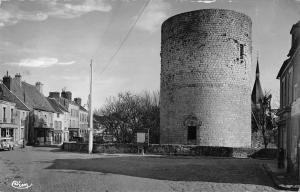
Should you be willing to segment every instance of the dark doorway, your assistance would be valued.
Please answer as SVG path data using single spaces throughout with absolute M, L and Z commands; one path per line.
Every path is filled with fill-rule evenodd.
M 188 140 L 196 140 L 196 134 L 197 136 L 196 132 L 197 134 L 196 130 L 196 126 L 188 126 Z

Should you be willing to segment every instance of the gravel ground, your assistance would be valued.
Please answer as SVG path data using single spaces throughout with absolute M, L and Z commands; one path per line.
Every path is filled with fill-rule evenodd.
M 272 182 L 263 170 L 261 165 L 267 162 L 266 160 L 240 159 L 205 157 L 172 157 L 158 156 L 116 155 L 104 155 L 96 154 L 90 155 L 86 154 L 63 152 L 55 148 L 51 148 L 41 147 L 37 148 L 27 147 L 29 148 L 12 151 L 0 151 L 0 192 L 14 191 L 21 191 L 12 187 L 11 186 L 12 181 L 19 181 L 33 185 L 29 189 L 20 190 L 22 191 L 47 192 L 83 191 L 81 192 L 110 191 L 195 191 L 203 191 L 207 192 L 214 191 L 238 192 L 245 191 L 280 191 L 275 189 Z

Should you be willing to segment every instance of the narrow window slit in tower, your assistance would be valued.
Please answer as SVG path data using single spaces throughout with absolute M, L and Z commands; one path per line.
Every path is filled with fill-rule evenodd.
M 240 44 L 240 59 L 241 63 L 243 63 L 244 57 L 244 45 L 242 44 Z

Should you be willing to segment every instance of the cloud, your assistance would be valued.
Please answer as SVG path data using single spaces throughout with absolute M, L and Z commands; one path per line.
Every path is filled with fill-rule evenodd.
M 191 2 L 205 3 L 207 4 L 216 2 L 216 0 L 196 0 Z M 229 2 L 231 2 L 230 0 Z
M 79 80 L 82 78 L 79 76 L 63 76 L 62 79 L 67 80 Z M 53 76 L 56 78 L 57 78 L 57 76 Z
M 51 0 L 32 0 L 28 1 L 20 0 L 18 1 L 0 0 L 0 27 L 7 25 L 13 25 L 17 23 L 22 20 L 35 21 L 44 21 L 50 17 L 59 18 L 69 19 L 79 17 L 84 14 L 95 11 L 104 12 L 108 12 L 112 9 L 111 5 L 104 2 L 104 0 L 91 0 L 71 1 L 63 0 L 65 1 Z M 21 9 L 23 3 L 23 7 L 30 7 L 30 11 Z M 7 6 L 2 6 L 5 4 Z
M 17 65 L 25 67 L 40 67 L 44 68 L 45 67 L 49 67 L 55 65 L 60 65 L 64 66 L 67 65 L 71 65 L 75 63 L 75 61 L 63 62 L 58 62 L 58 60 L 57 58 L 41 57 L 39 58 L 33 59 L 31 58 L 23 59 L 19 62 L 15 63 L 11 63 L 9 64 Z
M 111 10 L 111 6 L 106 4 L 102 2 L 104 1 L 87 0 L 84 4 L 78 5 L 66 4 L 64 5 L 65 9 L 65 10 L 79 12 L 83 13 L 87 12 L 96 11 L 101 11 L 106 12 Z
M 170 4 L 162 0 L 155 0 L 151 2 L 146 9 L 140 20 L 137 24 L 137 28 L 144 31 L 153 32 L 157 31 L 160 27 L 162 23 L 167 17 L 168 16 L 167 11 L 169 10 L 170 6 Z

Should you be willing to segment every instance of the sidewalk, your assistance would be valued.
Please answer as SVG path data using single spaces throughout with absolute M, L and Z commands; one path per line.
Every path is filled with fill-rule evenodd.
M 285 190 L 298 191 L 298 190 L 300 186 L 300 181 L 299 183 L 296 179 L 291 176 L 285 173 L 285 169 L 281 169 L 277 168 L 277 162 L 274 161 L 274 163 L 269 163 L 263 164 L 263 167 L 267 173 L 271 178 L 274 184 L 278 189 Z

